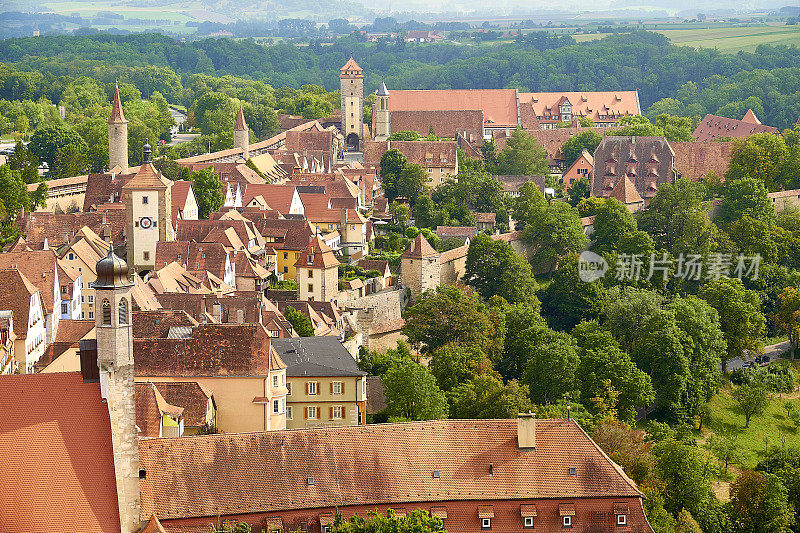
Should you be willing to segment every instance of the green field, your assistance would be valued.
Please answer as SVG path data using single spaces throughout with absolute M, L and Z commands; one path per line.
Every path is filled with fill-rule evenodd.
M 193 33 L 196 29 L 192 27 L 186 27 L 185 22 L 199 20 L 188 14 L 187 10 L 191 9 L 190 5 L 175 4 L 158 8 L 148 7 L 137 7 L 123 4 L 117 1 L 111 0 L 106 2 L 96 2 L 88 3 L 84 2 L 68 1 L 61 2 L 57 1 L 45 2 L 43 5 L 46 10 L 57 14 L 68 15 L 77 14 L 85 18 L 90 18 L 102 11 L 112 12 L 122 15 L 126 19 L 110 25 L 91 25 L 98 29 L 107 29 L 113 27 L 135 31 L 144 31 L 150 29 L 158 29 L 172 33 Z M 165 21 L 160 24 L 127 24 L 128 19 L 140 19 Z
M 663 24 L 651 29 L 648 24 L 646 29 L 660 33 L 668 37 L 673 44 L 684 46 L 690 46 L 696 48 L 715 48 L 725 53 L 735 53 L 739 51 L 753 52 L 759 44 L 786 45 L 794 45 L 800 47 L 800 26 L 772 25 L 762 25 L 746 27 L 716 26 L 686 28 L 686 24 L 674 29 L 667 27 L 672 25 Z M 579 34 L 573 36 L 577 42 L 585 42 L 599 39 L 609 34 Z
M 786 416 L 786 412 L 783 407 L 784 400 L 790 399 L 800 408 L 800 403 L 797 392 L 789 395 L 775 395 L 765 413 L 757 417 L 751 417 L 750 428 L 744 429 L 745 417 L 740 411 L 737 404 L 730 394 L 731 388 L 725 388 L 710 401 L 711 413 L 711 420 L 708 425 L 713 431 L 725 433 L 734 438 L 740 447 L 743 457 L 743 467 L 753 468 L 763 456 L 766 449 L 781 445 L 800 447 L 800 433 Z

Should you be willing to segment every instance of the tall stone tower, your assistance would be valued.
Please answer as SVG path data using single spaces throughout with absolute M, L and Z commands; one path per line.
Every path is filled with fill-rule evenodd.
M 113 452 L 120 521 L 122 533 L 132 533 L 139 530 L 140 518 L 138 436 L 136 422 L 133 346 L 131 319 L 131 284 L 128 279 L 128 267 L 124 260 L 113 254 L 113 245 L 107 256 L 96 263 L 97 279 L 94 286 L 98 310 L 95 317 L 97 342 L 97 362 L 99 369 L 102 396 L 107 402 L 111 425 Z
M 243 156 L 245 160 L 249 159 L 249 129 L 243 114 L 243 110 L 241 107 L 237 115 L 233 132 L 233 142 L 234 148 L 243 148 Z
M 163 176 L 151 162 L 151 150 L 149 144 L 145 144 L 143 163 L 136 174 L 122 189 L 126 210 L 126 234 L 127 262 L 134 271 L 153 270 L 155 263 L 156 242 L 161 241 L 175 241 L 175 231 L 172 224 L 171 190 L 172 182 Z
M 340 70 L 340 90 L 341 94 L 342 130 L 348 149 L 358 151 L 362 149 L 363 139 L 363 71 L 351 56 L 348 61 Z
M 389 93 L 383 81 L 380 87 L 375 94 L 375 101 L 373 105 L 374 129 L 374 139 L 378 141 L 383 141 L 387 140 L 391 133 L 390 128 L 390 112 L 389 101 L 390 103 Z
M 128 121 L 125 119 L 121 102 L 118 86 L 116 86 L 113 101 L 111 114 L 108 120 L 109 144 L 109 169 L 113 169 L 116 166 L 120 167 L 122 173 L 127 173 L 128 169 L 128 134 L 127 127 Z

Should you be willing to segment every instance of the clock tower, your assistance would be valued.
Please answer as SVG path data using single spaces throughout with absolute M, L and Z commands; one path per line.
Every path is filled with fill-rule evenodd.
M 175 231 L 172 225 L 171 187 L 173 182 L 163 176 L 151 162 L 151 147 L 145 143 L 143 163 L 137 173 L 122 189 L 126 207 L 126 235 L 127 263 L 133 271 L 140 273 L 154 268 L 156 245 L 158 241 L 175 241 Z

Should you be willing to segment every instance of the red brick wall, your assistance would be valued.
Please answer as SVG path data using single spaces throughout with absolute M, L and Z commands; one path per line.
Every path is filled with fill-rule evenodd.
M 627 498 L 559 499 L 547 500 L 453 501 L 443 502 L 403 503 L 395 505 L 363 506 L 349 506 L 340 508 L 345 519 L 357 513 L 362 516 L 376 509 L 383 513 L 389 508 L 397 509 L 403 508 L 408 512 L 418 508 L 428 510 L 432 507 L 446 507 L 448 516 L 444 521 L 444 528 L 450 533 L 478 533 L 482 531 L 477 509 L 479 505 L 492 505 L 494 513 L 489 533 L 556 533 L 652 533 L 652 529 L 645 518 L 641 498 Z M 335 513 L 333 507 L 292 511 L 222 516 L 222 520 L 244 521 L 253 525 L 253 533 L 259 533 L 266 517 L 280 517 L 286 530 L 300 531 L 305 521 L 309 533 L 321 533 L 319 514 Z M 181 531 L 180 526 L 187 526 L 192 531 L 206 531 L 209 524 L 216 521 L 215 517 L 172 520 L 160 520 L 168 531 Z M 524 521 L 519 510 L 521 504 L 536 504 L 537 511 L 533 529 L 523 529 Z M 573 504 L 575 509 L 572 528 L 563 528 L 558 504 Z M 614 503 L 628 503 L 627 526 L 616 526 Z

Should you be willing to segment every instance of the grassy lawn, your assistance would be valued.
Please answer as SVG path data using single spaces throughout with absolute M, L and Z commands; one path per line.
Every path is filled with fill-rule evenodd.
M 783 404 L 788 398 L 800 408 L 800 403 L 797 392 L 787 395 L 775 395 L 764 414 L 752 417 L 750 421 L 750 427 L 745 430 L 745 419 L 736 402 L 731 396 L 731 386 L 722 389 L 710 402 L 711 412 L 711 419 L 707 427 L 718 433 L 726 433 L 737 441 L 741 449 L 744 461 L 742 467 L 753 468 L 764 455 L 766 449 L 776 446 L 791 446 L 800 447 L 800 433 L 786 416 Z

